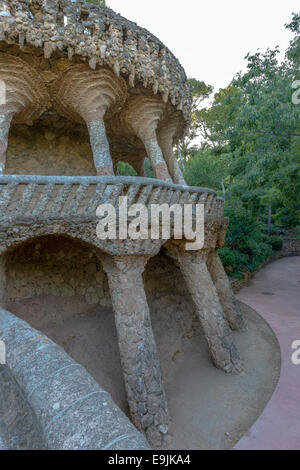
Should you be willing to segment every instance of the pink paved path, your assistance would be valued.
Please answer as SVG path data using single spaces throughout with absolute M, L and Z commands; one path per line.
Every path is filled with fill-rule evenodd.
M 241 290 L 237 297 L 241 301 L 247 304 L 255 310 L 269 323 L 276 335 L 281 346 L 282 360 L 281 377 L 277 389 L 263 413 L 251 429 L 236 445 L 235 449 L 240 450 L 300 450 L 300 366 L 293 365 L 291 358 L 294 351 L 291 347 L 293 342 L 300 339 L 300 257 L 281 259 L 269 265 L 256 275 L 249 285 Z M 272 293 L 276 295 L 264 295 Z

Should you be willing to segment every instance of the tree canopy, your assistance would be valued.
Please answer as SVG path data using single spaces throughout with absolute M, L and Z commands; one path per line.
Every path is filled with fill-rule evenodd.
M 217 190 L 226 200 L 225 212 L 231 218 L 226 247 L 220 251 L 225 266 L 233 267 L 235 274 L 244 269 L 254 270 L 269 254 L 271 249 L 279 249 L 281 245 L 280 237 L 287 229 L 300 226 L 300 13 L 294 13 L 290 22 L 286 27 L 293 35 L 284 59 L 279 61 L 279 47 L 262 52 L 249 53 L 245 58 L 247 65 L 247 71 L 238 73 L 227 86 L 213 95 L 213 86 L 190 77 L 189 82 L 193 96 L 192 121 L 190 132 L 177 147 L 177 156 L 183 168 L 187 183 L 194 186 L 205 186 Z M 147 175 L 153 177 L 149 162 L 146 162 L 145 170 Z M 132 170 L 123 165 L 120 169 L 120 174 L 126 174 Z
M 187 139 L 188 145 L 185 149 L 185 176 L 188 183 L 198 186 L 211 186 L 226 197 L 226 213 L 231 216 L 231 225 L 229 230 L 224 262 L 234 261 L 228 254 L 234 252 L 233 258 L 238 252 L 239 263 L 235 260 L 237 266 L 242 262 L 255 266 L 255 255 L 259 260 L 268 255 L 267 244 L 272 245 L 276 236 L 285 230 L 300 224 L 300 37 L 300 14 L 295 13 L 290 23 L 286 26 L 294 35 L 283 61 L 279 60 L 279 48 L 246 55 L 247 67 L 246 73 L 238 73 L 229 85 L 215 94 L 209 106 L 201 107 L 203 100 L 198 101 L 199 88 L 195 87 L 195 80 L 190 80 L 194 97 L 193 124 L 191 132 Z M 254 220 L 257 230 L 251 230 L 252 235 L 249 240 L 243 232 L 242 244 L 235 243 L 240 237 L 241 226 L 250 227 Z M 196 133 L 200 137 L 201 143 L 197 145 L 193 144 Z

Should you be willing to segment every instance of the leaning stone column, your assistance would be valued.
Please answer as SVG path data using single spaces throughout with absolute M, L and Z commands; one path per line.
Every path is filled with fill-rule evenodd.
M 173 144 L 178 128 L 180 128 L 180 122 L 176 119 L 172 119 L 164 124 L 158 131 L 158 142 L 161 149 L 162 149 L 163 155 L 167 163 L 169 171 L 174 183 L 182 185 L 186 185 L 186 183 L 183 175 L 173 150 Z
M 6 160 L 6 153 L 8 145 L 8 137 L 12 116 L 10 115 L 0 114 L 0 174 L 2 174 L 5 172 Z
M 167 436 L 168 430 L 168 411 L 167 402 L 162 382 L 161 368 L 151 324 L 150 314 L 144 289 L 142 276 L 148 257 L 142 256 L 110 256 L 106 255 L 100 258 L 107 274 L 114 311 L 125 383 L 132 419 L 137 428 L 144 431 L 149 441 L 155 446 L 161 445 Z
M 219 257 L 217 250 L 213 250 L 209 253 L 207 262 L 208 268 L 216 289 L 219 298 L 225 314 L 230 325 L 233 330 L 242 330 L 242 331 L 246 329 L 246 323 L 239 307 L 237 303 L 229 280 L 226 274 L 222 263 Z
M 121 122 L 128 128 L 138 137 L 140 138 L 144 145 L 148 156 L 151 162 L 157 178 L 165 181 L 172 182 L 172 180 L 165 160 L 157 139 L 156 130 L 159 122 L 162 118 L 164 113 L 165 105 L 162 101 L 155 98 L 146 97 L 141 95 L 130 99 L 121 115 Z
M 208 253 L 207 264 L 209 271 L 217 291 L 222 306 L 225 314 L 230 325 L 233 330 L 239 330 L 243 331 L 246 329 L 247 325 L 245 320 L 236 301 L 230 282 L 218 254 L 218 250 L 225 245 L 226 234 L 229 224 L 229 218 L 223 218 L 218 230 L 216 241 L 214 246 L 210 246 L 210 249 Z
M 70 69 L 59 77 L 53 87 L 53 92 L 55 97 L 56 107 L 59 112 L 66 117 L 79 122 L 85 121 L 89 131 L 91 146 L 93 151 L 94 163 L 98 176 L 114 176 L 113 162 L 110 151 L 109 143 L 107 138 L 104 118 L 108 118 L 112 116 L 121 109 L 126 99 L 127 93 L 127 87 L 125 81 L 108 69 L 103 68 L 95 71 L 91 70 L 87 65 L 78 65 Z
M 178 262 L 190 293 L 194 301 L 197 311 L 210 351 L 215 366 L 223 370 L 227 373 L 241 373 L 243 369 L 239 355 L 231 334 L 230 328 L 219 300 L 217 292 L 206 265 L 207 257 L 206 250 L 195 252 L 186 251 L 180 247 L 169 245 L 168 250 L 172 257 Z

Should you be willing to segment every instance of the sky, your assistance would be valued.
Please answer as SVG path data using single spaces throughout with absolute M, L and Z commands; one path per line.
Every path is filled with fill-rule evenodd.
M 214 87 L 215 92 L 229 84 L 236 73 L 246 69 L 246 62 L 244 58 L 248 52 L 254 53 L 259 49 L 263 51 L 278 45 L 283 52 L 287 49 L 293 34 L 285 30 L 284 25 L 290 21 L 292 13 L 300 10 L 300 0 L 208 0 L 204 1 L 196 0 L 107 0 L 108 5 L 118 13 L 146 28 L 163 42 L 179 60 L 184 67 L 188 76 L 202 80 Z

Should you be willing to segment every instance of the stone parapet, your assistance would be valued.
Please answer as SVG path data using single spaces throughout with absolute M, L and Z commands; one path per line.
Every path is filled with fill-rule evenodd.
M 5 341 L 7 353 L 7 364 L 0 366 L 0 398 L 9 390 L 13 391 L 14 403 L 20 403 L 19 409 L 13 411 L 16 415 L 15 428 L 10 427 L 6 414 L 0 416 L 0 447 L 7 448 L 22 448 L 22 440 L 27 448 L 42 448 L 52 450 L 148 450 L 149 446 L 143 435 L 139 433 L 113 401 L 109 394 L 99 387 L 83 367 L 75 362 L 59 347 L 41 333 L 31 328 L 28 324 L 6 311 L 0 308 L 0 340 Z M 9 402 L 0 400 L 0 410 L 2 405 Z M 30 432 L 31 438 L 23 434 Z
M 151 208 L 153 204 L 177 204 L 183 208 L 185 204 L 204 204 L 206 216 L 208 220 L 206 238 L 207 242 L 215 248 L 219 231 L 223 225 L 223 209 L 224 201 L 218 197 L 214 191 L 203 188 L 196 188 L 171 184 L 157 180 L 129 177 L 55 177 L 4 175 L 0 177 L 0 252 L 5 251 L 8 247 L 37 236 L 63 234 L 79 239 L 97 247 L 110 254 L 156 254 L 164 243 L 168 240 L 161 237 L 157 240 L 129 240 L 100 240 L 97 236 L 96 230 L 99 220 L 96 215 L 96 210 L 100 204 L 110 204 L 119 211 L 119 196 L 127 197 L 128 207 L 134 204 L 144 204 L 149 214 L 149 225 L 151 229 Z M 170 238 L 174 235 L 171 227 Z

